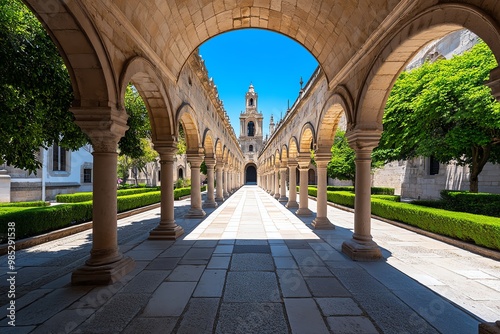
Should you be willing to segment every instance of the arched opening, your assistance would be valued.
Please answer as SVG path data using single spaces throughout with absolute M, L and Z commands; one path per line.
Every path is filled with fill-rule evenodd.
M 257 173 L 256 166 L 253 164 L 248 164 L 245 170 L 245 184 L 251 185 L 253 184 L 257 184 Z
M 253 152 L 254 150 L 254 149 L 253 145 L 249 145 L 249 152 Z
M 178 171 L 178 179 L 184 179 L 184 172 L 182 168 L 179 168 Z
M 254 136 L 255 130 L 255 125 L 253 121 L 250 121 L 247 126 L 247 136 Z
M 254 99 L 252 98 L 250 98 L 249 102 L 249 106 L 253 106 L 254 104 Z

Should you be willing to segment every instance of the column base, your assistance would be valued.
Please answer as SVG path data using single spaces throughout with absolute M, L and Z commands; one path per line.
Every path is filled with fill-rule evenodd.
M 223 195 L 224 199 L 226 199 L 231 195 L 227 192 L 224 192 Z
M 478 329 L 478 333 L 481 334 L 500 334 L 500 320 L 493 323 L 480 323 Z
M 196 208 L 191 208 L 185 215 L 184 217 L 187 218 L 201 218 L 205 216 L 206 214 L 204 210 Z
M 312 225 L 315 229 L 325 230 L 328 230 L 335 229 L 335 225 L 333 225 L 327 217 L 317 217 L 313 220 Z
M 206 208 L 214 208 L 218 207 L 218 205 L 216 201 L 212 201 L 214 202 L 207 202 L 203 203 L 203 207 Z
M 274 191 L 269 191 L 269 194 L 272 196 L 274 196 L 275 192 L 274 194 Z
M 184 231 L 182 227 L 178 225 L 174 225 L 176 226 L 171 228 L 169 227 L 162 227 L 161 224 L 160 225 L 151 231 L 149 236 L 148 239 L 153 240 L 174 240 L 184 234 Z
M 135 265 L 135 261 L 129 257 L 123 257 L 119 260 L 112 263 L 100 265 L 89 265 L 87 264 L 77 269 L 72 273 L 71 282 L 74 285 L 106 285 L 113 284 L 134 269 Z
M 280 194 L 279 193 L 275 193 L 273 197 L 277 200 L 279 200 L 280 196 Z
M 380 249 L 378 245 L 373 241 L 365 243 L 360 243 L 353 239 L 342 242 L 342 252 L 355 261 L 376 261 L 382 258 L 382 254 Z
M 288 202 L 288 198 L 285 196 L 283 196 L 279 198 L 278 201 L 283 203 Z
M 300 208 L 296 211 L 296 215 L 301 216 L 310 216 L 312 215 L 312 211 L 310 209 L 306 208 Z
M 287 208 L 298 208 L 299 206 L 297 202 L 295 201 L 291 201 L 289 200 L 285 206 Z
M 218 203 L 224 202 L 225 199 L 223 197 L 217 198 L 216 196 L 215 201 Z

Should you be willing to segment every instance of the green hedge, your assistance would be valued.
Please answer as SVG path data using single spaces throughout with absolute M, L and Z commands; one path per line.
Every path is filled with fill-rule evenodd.
M 85 201 L 85 202 L 62 204 L 53 206 L 45 207 L 28 208 L 24 207 L 0 207 L 0 242 L 6 242 L 8 222 L 16 222 L 16 239 L 20 239 L 44 233 L 87 221 L 92 220 L 92 201 Z M 147 192 L 117 197 L 117 211 L 121 212 L 157 203 L 161 201 L 161 191 L 152 191 L 150 187 Z M 174 197 L 178 198 L 190 194 L 190 188 L 174 189 Z M 202 190 L 206 189 L 205 185 Z
M 418 227 L 424 230 L 447 236 L 490 248 L 500 250 L 500 218 L 486 216 L 460 212 L 456 212 L 416 205 L 408 203 L 402 203 L 399 196 L 381 195 L 371 195 L 371 208 L 372 214 L 388 219 L 401 222 Z M 352 208 L 354 207 L 354 193 L 347 191 L 327 191 L 327 197 L 328 201 Z M 309 195 L 316 196 L 317 192 L 316 188 L 308 188 Z
M 441 197 L 444 202 L 444 207 L 448 210 L 458 211 L 497 217 L 500 217 L 500 194 L 480 193 L 472 193 L 465 191 L 457 191 L 443 190 L 441 193 Z
M 394 188 L 382 187 L 371 187 L 371 194 L 384 195 L 394 195 L 395 190 Z M 327 186 L 327 191 L 349 191 L 354 192 L 354 187 L 352 186 Z
M 49 203 L 44 201 L 32 201 L 30 202 L 16 202 L 4 203 L 0 203 L 0 207 L 40 207 L 49 206 Z
M 79 192 L 81 193 L 67 194 L 62 194 L 56 195 L 56 201 L 60 203 L 77 203 L 92 200 L 93 197 L 92 192 Z M 139 188 L 123 189 L 117 190 L 117 195 L 118 197 L 150 192 L 158 191 L 160 187 L 154 187 L 152 188 Z
M 372 213 L 381 217 L 409 224 L 431 232 L 474 243 L 478 245 L 494 249 L 500 250 L 500 219 L 498 218 L 467 213 L 455 212 L 433 208 L 419 206 L 406 203 L 388 201 L 374 198 L 372 201 Z

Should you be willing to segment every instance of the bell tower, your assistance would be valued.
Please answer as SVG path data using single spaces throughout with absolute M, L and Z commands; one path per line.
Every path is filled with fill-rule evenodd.
M 258 95 L 255 91 L 254 87 L 251 83 L 245 95 L 245 111 L 240 112 L 240 132 L 239 141 L 243 152 L 246 158 L 247 162 L 252 162 L 256 164 L 258 152 L 262 147 L 263 141 L 263 130 L 262 126 L 263 122 L 263 114 L 258 111 Z

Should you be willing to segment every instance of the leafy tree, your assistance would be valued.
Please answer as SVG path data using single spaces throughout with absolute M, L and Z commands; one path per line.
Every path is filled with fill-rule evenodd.
M 185 134 L 182 124 L 179 124 L 179 132 L 177 146 L 177 154 L 179 155 L 186 154 L 187 149 L 187 145 L 186 141 Z
M 151 139 L 151 128 L 148 116 L 148 112 L 143 100 L 134 86 L 129 84 L 126 89 L 124 100 L 125 104 L 125 108 L 128 115 L 127 124 L 129 128 L 123 137 L 120 139 L 119 144 L 120 155 L 126 155 L 133 159 L 139 159 L 144 156 L 144 144 L 141 139 L 147 138 Z
M 334 140 L 331 150 L 332 154 L 332 158 L 327 167 L 327 173 L 329 177 L 334 178 L 341 180 L 346 180 L 350 181 L 355 182 L 355 154 L 354 150 L 350 147 L 343 131 L 337 131 Z
M 356 171 L 355 162 L 355 151 L 349 146 L 347 138 L 344 131 L 338 130 L 335 135 L 334 142 L 331 149 L 332 157 L 327 167 L 327 173 L 329 177 L 344 180 L 351 181 L 354 186 L 355 184 L 355 175 Z M 374 154 L 372 154 L 372 161 L 371 165 L 372 169 L 381 167 L 384 163 L 384 161 Z
M 0 0 L 0 62 L 2 69 L 0 73 L 0 141 L 0 163 L 4 163 L 34 172 L 41 167 L 38 155 L 41 146 L 45 148 L 55 143 L 67 149 L 77 149 L 87 143 L 88 139 L 73 121 L 73 116 L 68 110 L 73 97 L 69 75 L 55 46 L 39 22 L 26 6 L 17 0 Z
M 389 161 L 412 158 L 418 156 L 433 156 L 442 163 L 455 162 L 459 165 L 466 165 L 470 167 L 470 192 L 478 192 L 478 177 L 487 162 L 500 163 L 500 105 L 492 96 L 489 88 L 483 84 L 488 79 L 489 71 L 496 66 L 495 58 L 485 43 L 481 42 L 465 53 L 448 60 L 440 60 L 434 63 L 427 63 L 418 69 L 402 73 L 396 82 L 387 102 L 383 121 L 384 131 L 376 155 L 383 156 Z

